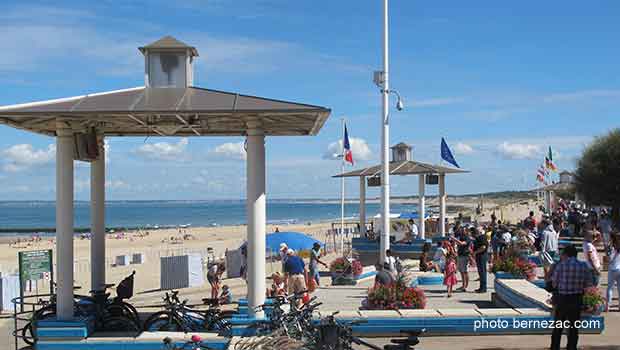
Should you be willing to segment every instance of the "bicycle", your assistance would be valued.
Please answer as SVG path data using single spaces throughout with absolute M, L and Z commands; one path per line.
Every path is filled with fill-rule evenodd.
M 144 329 L 151 331 L 173 331 L 189 333 L 189 332 L 210 331 L 218 331 L 220 335 L 229 336 L 232 332 L 232 327 L 228 321 L 223 318 L 219 309 L 210 307 L 208 310 L 199 310 L 191 308 L 187 304 L 187 300 L 180 302 L 178 296 L 178 291 L 172 291 L 171 294 L 165 292 L 164 301 L 166 310 L 157 312 L 150 316 L 144 323 Z
M 34 345 L 37 341 L 35 334 L 35 330 L 37 321 L 46 319 L 50 319 L 56 316 L 56 294 L 50 294 L 48 295 L 41 295 L 37 302 L 38 309 L 34 311 L 29 321 L 21 330 L 21 337 L 27 345 Z M 83 302 L 84 296 L 74 295 L 74 314 L 78 316 L 87 316 L 89 313 L 89 305 Z M 52 282 L 53 289 L 57 289 L 57 283 Z M 73 289 L 78 290 L 82 288 L 79 286 L 74 286 Z M 49 296 L 49 300 L 42 299 Z
M 312 311 L 316 309 L 322 303 L 316 304 L 311 304 L 317 299 L 314 297 L 304 304 L 298 309 L 294 307 L 305 294 L 305 292 L 300 292 L 287 296 L 278 296 L 273 298 L 272 304 L 264 304 L 257 307 L 256 310 L 265 310 L 267 307 L 271 309 L 269 320 L 255 321 L 252 325 L 255 329 L 256 335 L 273 335 L 277 333 L 299 339 L 301 338 L 300 334 L 305 327 L 309 327 L 312 319 Z M 287 304 L 290 306 L 288 313 L 282 307 Z
M 133 292 L 133 279 L 136 271 L 119 283 L 116 297 L 109 299 L 110 294 L 104 291 L 114 286 L 113 284 L 106 284 L 103 291 L 90 291 L 91 296 L 78 295 L 74 295 L 74 315 L 80 317 L 87 317 L 95 314 L 95 329 L 107 331 L 131 331 L 138 332 L 141 328 L 138 314 L 136 308 L 122 300 L 132 296 Z M 36 324 L 38 321 L 52 318 L 56 316 L 56 306 L 57 294 L 51 294 L 49 301 L 40 298 L 38 303 L 42 307 L 34 312 L 29 323 L 24 326 L 21 331 L 22 339 L 29 345 L 34 345 L 37 340 L 35 334 Z M 75 285 L 74 290 L 79 290 L 81 287 Z M 57 287 L 55 283 L 52 286 Z

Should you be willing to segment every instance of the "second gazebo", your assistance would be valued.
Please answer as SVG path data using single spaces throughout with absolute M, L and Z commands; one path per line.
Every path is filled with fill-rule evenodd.
M 420 238 L 425 239 L 425 223 L 423 218 L 425 217 L 425 184 L 439 184 L 439 202 L 440 206 L 439 221 L 439 232 L 442 237 L 445 236 L 446 230 L 445 222 L 446 210 L 446 202 L 445 179 L 446 174 L 468 173 L 468 171 L 462 169 L 419 162 L 412 159 L 412 147 L 402 142 L 392 147 L 392 159 L 389 165 L 390 175 L 419 175 L 419 184 L 418 225 L 420 234 Z M 373 186 L 380 185 L 381 177 L 381 165 L 375 165 L 373 166 L 336 175 L 333 177 L 359 177 L 360 181 L 360 203 L 359 216 L 361 234 L 366 234 L 366 210 L 365 206 L 366 196 L 366 186 Z

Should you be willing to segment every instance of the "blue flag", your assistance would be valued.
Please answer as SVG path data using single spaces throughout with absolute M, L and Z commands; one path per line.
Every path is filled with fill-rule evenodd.
M 446 142 L 444 138 L 442 136 L 441 143 L 441 157 L 442 159 L 458 168 L 460 168 L 453 155 Z

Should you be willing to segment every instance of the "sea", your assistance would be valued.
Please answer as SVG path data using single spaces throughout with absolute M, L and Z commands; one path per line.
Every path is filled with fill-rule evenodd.
M 238 225 L 246 223 L 246 206 L 243 200 L 215 200 L 193 201 L 106 201 L 106 227 L 131 229 L 140 228 L 154 228 Z M 28 235 L 35 232 L 48 236 L 55 226 L 55 201 L 0 201 L 0 236 Z M 340 203 L 336 201 L 302 200 L 269 200 L 267 204 L 267 223 L 277 225 L 300 224 L 335 221 L 340 219 L 341 212 Z M 75 201 L 75 228 L 89 229 L 90 224 L 90 203 L 86 201 Z M 413 212 L 418 207 L 414 204 L 393 204 L 391 206 L 391 213 Z M 346 203 L 345 208 L 345 217 L 351 219 L 359 216 L 359 203 Z M 366 203 L 368 219 L 380 212 L 380 203 Z

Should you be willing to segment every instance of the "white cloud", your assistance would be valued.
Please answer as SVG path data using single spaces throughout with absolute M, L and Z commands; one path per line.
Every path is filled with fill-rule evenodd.
M 121 180 L 109 180 L 105 182 L 105 187 L 112 190 L 121 189 L 130 189 L 130 185 Z
M 570 102 L 587 99 L 600 98 L 612 98 L 616 99 L 620 98 L 620 90 L 613 90 L 598 89 L 594 90 L 587 90 L 577 91 L 566 93 L 561 93 L 551 94 L 543 97 L 543 102 L 549 103 L 562 102 Z
M 139 155 L 148 159 L 161 160 L 182 160 L 186 156 L 185 153 L 187 146 L 189 142 L 187 138 L 183 138 L 176 143 L 161 142 L 150 144 L 145 144 L 139 147 L 134 152 Z
M 465 155 L 470 154 L 474 152 L 474 150 L 472 146 L 468 144 L 460 142 L 458 142 L 455 146 L 455 153 L 458 154 Z
M 414 108 L 423 107 L 433 107 L 449 105 L 461 103 L 465 101 L 465 99 L 461 97 L 447 97 L 443 98 L 436 98 L 424 99 L 416 100 L 412 101 L 412 105 Z
M 209 150 L 209 155 L 215 158 L 226 160 L 228 159 L 237 160 L 245 160 L 247 156 L 245 149 L 245 145 L 244 141 L 234 143 L 226 143 L 219 145 L 210 151 Z
M 19 144 L 10 147 L 0 153 L 0 155 L 3 159 L 5 164 L 1 168 L 7 172 L 17 172 L 29 169 L 35 167 L 49 164 L 55 160 L 56 146 L 53 144 L 48 145 L 48 147 L 43 149 L 36 149 L 30 144 Z
M 350 143 L 354 161 L 366 161 L 371 159 L 372 153 L 370 149 L 366 140 L 359 138 L 349 138 Z M 341 154 L 343 141 L 339 140 L 340 141 L 333 142 L 328 145 L 327 149 L 323 155 L 323 159 L 331 159 L 329 160 L 337 159 L 339 154 Z
M 542 156 L 542 149 L 540 145 L 503 142 L 497 146 L 496 151 L 503 157 L 507 159 L 533 159 Z

